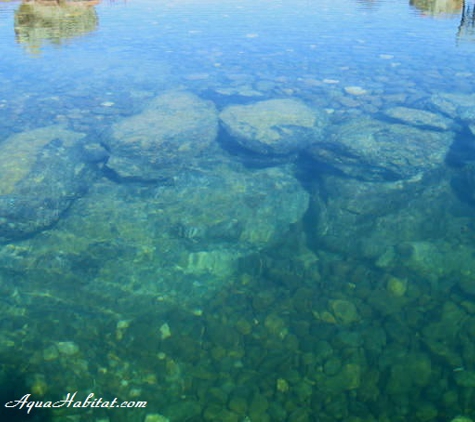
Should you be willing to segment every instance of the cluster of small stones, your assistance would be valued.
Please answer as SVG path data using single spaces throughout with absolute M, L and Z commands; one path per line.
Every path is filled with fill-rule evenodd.
M 450 420 L 469 422 L 473 418 L 471 390 L 475 387 L 475 373 L 472 363 L 475 357 L 475 304 L 459 294 L 436 289 L 429 283 L 419 283 L 404 275 L 387 273 L 358 262 L 322 255 L 318 257 L 303 248 L 287 259 L 284 250 L 260 257 L 261 262 L 248 265 L 250 272 L 242 273 L 229 288 L 219 293 L 204 308 L 176 309 L 163 315 L 160 310 L 121 320 L 109 314 L 96 319 L 95 331 L 109 332 L 105 338 L 88 342 L 93 334 L 80 315 L 71 323 L 79 331 L 74 342 L 65 333 L 58 341 L 44 343 L 30 360 L 29 391 L 38 399 L 44 399 L 65 391 L 77 391 L 82 400 L 92 391 L 99 397 L 148 402 L 147 409 L 128 409 L 127 420 L 134 422 L 199 420 L 221 422 L 264 421 L 329 421 L 342 420 L 356 422 L 409 420 L 419 422 Z M 114 421 L 114 412 L 105 408 L 73 411 L 80 420 Z M 2 350 L 14 347 L 28 357 L 30 341 L 21 349 L 17 344 L 25 339 L 21 332 L 2 342 Z M 57 421 L 72 413 L 59 409 L 53 414 Z M 53 325 L 44 331 L 44 338 L 56 338 Z

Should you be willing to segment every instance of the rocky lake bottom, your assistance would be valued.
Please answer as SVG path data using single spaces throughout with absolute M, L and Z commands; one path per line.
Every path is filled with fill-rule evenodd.
M 107 57 L 92 35 L 84 52 L 71 39 L 74 27 L 68 26 L 65 45 L 55 38 L 44 46 L 41 30 L 22 27 L 22 16 L 16 15 L 17 48 L 18 72 L 7 71 L 6 58 L 0 68 L 0 224 L 0 397 L 5 403 L 31 393 L 31 399 L 45 403 L 63 399 L 69 392 L 82 401 L 90 394 L 107 401 L 147 402 L 146 408 L 70 407 L 33 409 L 31 416 L 16 407 L 4 418 L 39 421 L 90 422 L 337 422 L 472 422 L 475 418 L 475 93 L 471 85 L 473 61 L 459 38 L 457 48 L 429 37 L 424 50 L 405 50 L 392 38 L 375 48 L 380 22 L 368 20 L 370 7 L 359 14 L 371 36 L 343 31 L 312 38 L 305 13 L 295 14 L 304 31 L 282 37 L 279 13 L 269 5 L 274 21 L 261 33 L 240 15 L 242 8 L 219 10 L 220 21 L 238 10 L 228 38 L 204 37 L 214 16 L 198 14 L 190 30 L 188 14 L 173 14 L 177 4 L 149 7 L 141 28 L 159 28 L 160 38 L 146 32 L 136 39 L 118 28 L 108 11 L 120 5 L 101 5 L 88 11 L 83 33 L 105 21 L 96 38 L 117 30 Z M 325 38 L 337 44 L 355 40 L 341 55 L 336 47 L 323 48 Z M 353 15 L 342 13 L 337 21 L 351 28 Z M 128 4 L 130 15 L 144 10 Z

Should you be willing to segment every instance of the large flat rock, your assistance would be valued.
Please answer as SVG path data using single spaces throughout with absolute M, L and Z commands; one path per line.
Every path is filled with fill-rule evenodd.
M 110 151 L 111 155 L 107 165 L 112 170 L 120 177 L 150 180 L 173 177 L 179 170 L 180 166 L 190 166 L 212 147 L 217 136 L 218 121 L 216 110 L 213 103 L 201 99 L 192 93 L 181 91 L 170 91 L 164 93 L 153 100 L 140 114 L 127 118 L 114 124 L 110 133 L 103 141 Z
M 419 109 L 399 106 L 397 107 L 391 107 L 384 111 L 385 115 L 402 123 L 419 127 L 443 130 L 447 130 L 453 127 L 454 123 L 451 119 L 444 116 L 439 113 L 435 113 Z
M 452 131 L 424 130 L 413 126 L 401 124 L 392 124 L 369 118 L 352 120 L 336 127 L 324 141 L 314 142 L 308 149 L 310 156 L 316 160 L 331 166 L 348 176 L 359 179 L 370 181 L 390 181 L 414 179 L 442 166 L 455 136 Z
M 220 114 L 221 123 L 232 139 L 246 149 L 261 154 L 290 154 L 302 150 L 311 142 L 321 137 L 326 124 L 326 117 L 325 113 L 311 108 L 300 101 L 293 99 L 274 99 L 246 105 L 233 105 L 226 108 Z
M 0 241 L 10 241 L 27 236 L 53 225 L 74 200 L 85 192 L 96 176 L 96 165 L 85 152 L 83 134 L 68 130 L 58 125 L 53 125 L 13 135 L 0 144 L 0 171 L 2 175 L 0 182 Z

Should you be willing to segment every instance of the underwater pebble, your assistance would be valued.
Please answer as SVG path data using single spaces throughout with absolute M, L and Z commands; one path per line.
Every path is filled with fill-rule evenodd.
M 423 421 L 427 421 L 434 420 L 436 419 L 438 415 L 438 411 L 436 407 L 431 403 L 427 402 L 427 403 L 422 402 L 419 406 L 415 414 L 418 420 Z
M 437 129 L 447 130 L 450 129 L 453 124 L 452 120 L 439 114 L 419 109 L 400 106 L 392 107 L 384 111 L 385 115 L 391 118 L 402 121 L 403 123 L 416 126 L 429 127 Z
M 356 86 L 348 86 L 344 88 L 344 91 L 348 94 L 357 96 L 367 94 L 367 90 L 363 89 L 362 87 Z
M 54 345 L 52 345 L 43 350 L 43 359 L 46 361 L 52 361 L 58 358 L 59 356 L 59 352 L 56 346 Z
M 472 72 L 456 72 L 455 75 L 455 77 L 466 78 L 474 76 Z
M 339 300 L 334 300 L 330 301 L 330 306 L 337 321 L 344 324 L 350 324 L 361 320 L 356 307 L 353 303 L 346 300 L 341 300 L 337 299 Z
M 235 327 L 237 331 L 241 334 L 246 335 L 250 334 L 252 330 L 252 324 L 248 321 L 244 319 L 240 318 L 236 323 Z
M 141 396 L 143 390 L 140 388 L 134 387 L 136 388 L 131 388 L 129 392 L 129 397 L 133 398 L 137 398 Z
M 79 352 L 79 348 L 74 342 L 70 341 L 66 341 L 64 342 L 58 342 L 57 341 L 56 346 L 60 354 L 68 356 L 71 356 L 76 354 Z
M 278 378 L 276 382 L 276 388 L 278 392 L 284 393 L 288 391 L 289 390 L 289 386 L 288 382 L 284 379 L 282 378 Z
M 125 329 L 129 327 L 130 325 L 130 320 L 119 320 L 116 325 L 116 329 Z
M 117 322 L 116 327 L 116 340 L 120 341 L 121 339 L 122 341 L 125 332 L 128 327 L 129 329 L 130 324 L 130 320 L 121 320 Z
M 207 73 L 194 73 L 185 76 L 184 79 L 191 81 L 204 80 L 209 78 L 211 74 Z
M 168 338 L 172 336 L 171 330 L 168 324 L 166 323 L 165 323 L 161 325 L 159 329 L 161 338 L 163 340 Z
M 277 336 L 284 340 L 288 333 L 288 329 L 284 320 L 278 316 L 274 314 L 269 314 L 264 321 L 264 325 L 269 332 L 273 335 Z
M 473 422 L 471 418 L 464 416 L 458 416 L 454 418 L 449 422 Z
M 157 413 L 153 413 L 155 414 L 147 414 L 145 417 L 144 422 L 169 422 L 169 419 L 164 416 Z
M 49 388 L 47 383 L 43 374 L 35 374 L 31 383 L 29 387 L 31 387 L 29 389 L 32 395 L 41 397 L 45 395 Z
M 229 409 L 237 413 L 237 414 L 244 415 L 246 414 L 248 409 L 247 402 L 245 398 L 241 396 L 235 396 L 230 399 L 230 400 L 228 405 Z
M 407 280 L 394 277 L 390 277 L 387 283 L 387 289 L 390 294 L 397 297 L 401 297 L 405 295 L 407 288 Z

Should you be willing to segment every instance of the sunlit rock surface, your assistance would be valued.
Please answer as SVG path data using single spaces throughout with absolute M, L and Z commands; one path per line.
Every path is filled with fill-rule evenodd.
M 415 126 L 416 127 L 420 127 L 432 129 L 447 130 L 453 126 L 453 121 L 450 119 L 439 114 L 419 109 L 399 106 L 397 107 L 391 107 L 384 111 L 385 115 L 402 123 Z
M 163 94 L 152 100 L 142 113 L 122 120 L 114 124 L 111 132 L 106 135 L 103 141 L 112 153 L 107 166 L 122 178 L 132 178 L 146 180 L 154 180 L 167 178 L 175 176 L 180 166 L 192 167 L 198 158 L 206 153 L 213 145 L 217 135 L 217 113 L 215 107 L 211 102 L 205 101 L 191 93 L 179 91 L 171 91 Z
M 460 112 L 464 109 L 468 108 L 473 107 L 475 100 L 475 95 L 473 94 L 457 93 L 445 92 L 441 92 L 432 95 L 429 99 L 427 103 L 430 108 L 449 117 L 454 119 L 458 117 Z
M 67 130 L 58 125 L 54 125 L 13 135 L 0 144 L 0 169 L 2 176 L 0 183 L 0 241 L 11 240 L 34 233 L 55 223 L 76 198 L 83 194 L 96 175 L 95 161 L 101 161 L 104 157 L 99 151 L 97 156 L 87 154 L 82 141 L 85 135 Z
M 226 108 L 220 113 L 220 120 L 226 130 L 233 140 L 250 151 L 262 154 L 287 154 L 297 152 L 306 147 L 311 141 L 321 138 L 326 124 L 326 116 L 324 112 L 314 110 L 300 101 L 292 99 L 277 99 L 258 102 L 247 105 L 233 105 Z
M 429 171 L 436 169 L 442 166 L 454 138 L 453 132 L 422 130 L 412 126 L 397 124 L 389 124 L 373 119 L 363 119 L 353 120 L 335 127 L 331 135 L 322 141 L 313 143 L 307 150 L 313 159 L 331 166 L 348 176 L 367 181 L 392 181 L 418 178 Z
M 441 93 L 433 94 L 428 101 L 428 105 L 427 106 L 453 119 L 457 119 L 470 130 L 472 134 L 475 134 L 475 94 L 453 93 L 443 92 Z

